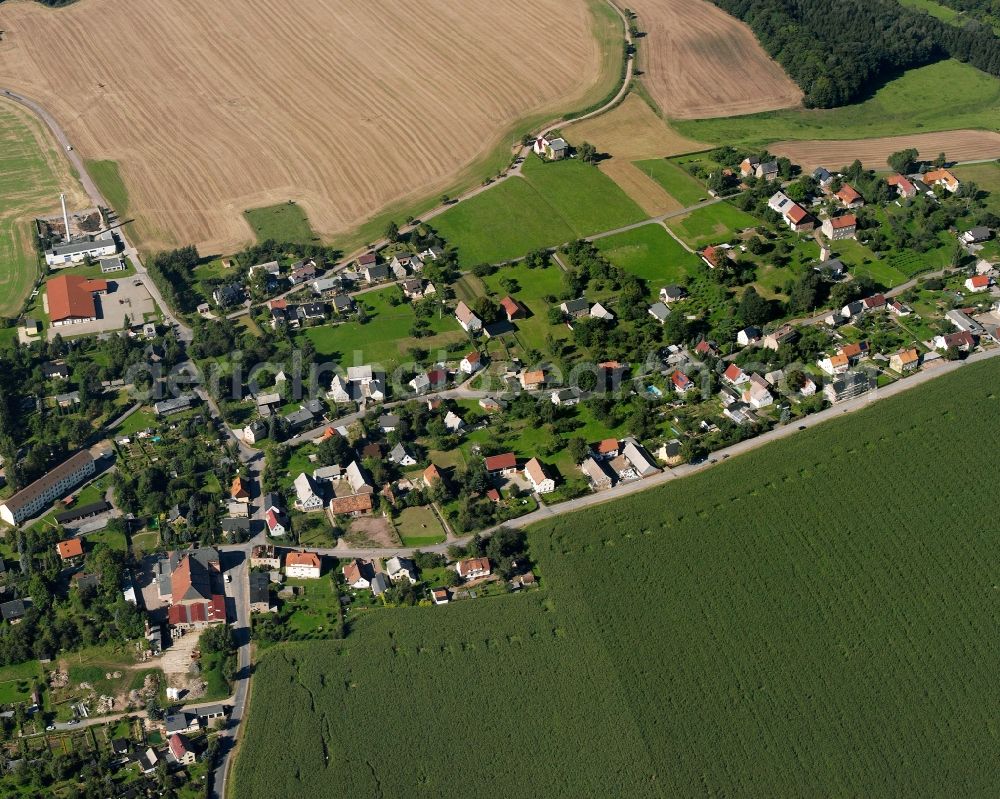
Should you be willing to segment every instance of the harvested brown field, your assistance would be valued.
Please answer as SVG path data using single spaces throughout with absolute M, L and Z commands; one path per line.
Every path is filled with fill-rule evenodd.
M 767 55 L 747 26 L 706 0 L 630 0 L 629 7 L 638 14 L 640 27 L 647 35 L 640 40 L 640 64 L 645 85 L 658 106 L 669 118 L 690 119 L 739 115 L 794 106 L 800 104 L 802 93 L 776 62 Z
M 1000 158 L 1000 133 L 990 131 L 970 130 L 957 130 L 943 132 L 853 140 L 825 141 L 783 141 L 769 145 L 768 149 L 775 154 L 785 156 L 805 169 L 811 170 L 818 166 L 837 168 L 851 163 L 859 158 L 866 167 L 881 170 L 887 169 L 887 157 L 893 153 L 905 149 L 916 148 L 921 159 L 933 159 L 943 151 L 950 161 L 973 161 Z
M 663 157 L 701 150 L 708 146 L 681 136 L 653 111 L 648 104 L 635 94 L 629 94 L 622 103 L 610 112 L 591 119 L 565 126 L 560 130 L 575 143 L 590 142 L 602 153 L 612 156 L 601 162 L 599 168 L 615 181 L 625 192 L 652 217 L 682 208 L 682 204 L 669 195 L 660 184 L 650 178 L 631 162 Z
M 205 252 L 228 252 L 253 238 L 242 210 L 294 199 L 303 206 L 315 231 L 326 237 L 352 229 L 381 209 L 451 189 L 470 164 L 488 157 L 521 119 L 553 115 L 591 101 L 601 77 L 602 47 L 595 36 L 596 24 L 585 0 L 467 0 L 457 4 L 443 0 L 327 0 L 172 0 L 86 0 L 56 11 L 32 2 L 0 3 L 0 83 L 33 98 L 52 112 L 85 158 L 116 160 L 128 191 L 130 211 L 139 218 L 137 234 L 146 248 L 193 242 Z

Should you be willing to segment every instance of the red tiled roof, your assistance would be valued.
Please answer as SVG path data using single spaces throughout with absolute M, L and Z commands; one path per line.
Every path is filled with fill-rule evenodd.
M 692 382 L 688 376 L 679 370 L 676 370 L 671 377 L 672 382 L 676 388 L 683 390 L 691 386 Z
M 285 566 L 301 566 L 317 568 L 321 567 L 321 558 L 315 553 L 302 551 L 300 552 L 291 552 L 286 555 Z
M 441 475 L 435 464 L 431 463 L 424 471 L 422 476 L 425 483 L 429 485 L 434 482 L 442 480 Z
M 491 456 L 485 458 L 485 465 L 488 472 L 490 472 L 516 468 L 517 463 L 515 454 L 512 452 Z
M 984 275 L 978 275 L 970 278 L 971 285 L 974 287 L 987 287 L 990 285 L 991 277 Z
M 169 740 L 169 747 L 171 754 L 178 760 L 180 760 L 189 752 L 182 737 L 178 734 L 173 734 Z
M 728 380 L 734 382 L 742 377 L 744 374 L 741 368 L 735 364 L 730 364 L 724 372 L 724 377 Z
M 484 557 L 479 558 L 473 558 L 459 561 L 456 570 L 461 577 L 465 577 L 473 572 L 482 571 L 489 575 L 491 569 L 489 559 Z
M 330 510 L 336 514 L 344 514 L 370 510 L 373 508 L 372 495 L 368 494 L 350 495 L 349 496 L 332 498 L 330 502 Z
M 499 503 L 501 500 L 501 496 L 499 492 L 494 488 L 490 488 L 486 493 L 487 498 L 496 503 Z
M 62 275 L 47 281 L 47 292 L 49 316 L 52 322 L 75 318 L 90 318 L 96 316 L 96 308 L 93 293 L 107 290 L 107 280 L 92 280 L 80 275 Z
M 856 226 L 857 222 L 857 217 L 853 214 L 846 214 L 838 217 L 831 218 L 830 222 L 833 229 L 839 229 Z
M 596 450 L 600 454 L 609 454 L 613 452 L 617 452 L 619 448 L 619 440 L 611 438 L 600 441 Z
M 498 303 L 509 317 L 513 317 L 521 311 L 520 306 L 518 302 L 509 296 L 506 296 Z
M 471 364 L 479 363 L 481 359 L 481 354 L 477 351 L 472 351 L 465 356 L 466 361 Z
M 802 207 L 794 203 L 786 212 L 785 216 L 797 225 L 807 218 L 809 215 Z
M 69 540 L 60 541 L 57 545 L 57 550 L 61 558 L 64 560 L 83 555 L 83 549 L 82 542 L 77 538 L 67 539 Z
M 846 204 L 851 204 L 862 199 L 862 196 L 852 187 L 848 184 L 844 184 L 840 191 L 836 195 L 840 200 Z
M 279 298 L 268 301 L 268 305 L 271 310 L 277 309 L 283 309 L 287 308 L 287 303 L 286 299 L 282 298 Z

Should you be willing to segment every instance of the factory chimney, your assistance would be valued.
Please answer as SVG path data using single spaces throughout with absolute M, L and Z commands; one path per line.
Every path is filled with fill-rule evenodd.
M 65 241 L 68 242 L 71 240 L 70 228 L 66 204 L 65 195 L 63 192 L 60 196 L 65 228 Z

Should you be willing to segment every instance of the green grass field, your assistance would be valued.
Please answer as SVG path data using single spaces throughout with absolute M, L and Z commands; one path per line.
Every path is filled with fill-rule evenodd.
M 457 247 L 462 263 L 467 266 L 482 262 L 494 263 L 518 258 L 535 249 L 555 246 L 580 237 L 641 221 L 646 215 L 612 180 L 593 167 L 575 159 L 546 164 L 530 156 L 523 166 L 523 178 L 506 180 L 475 197 L 453 207 L 434 220 L 433 224 L 448 243 Z
M 651 282 L 650 289 L 654 294 L 663 283 L 683 283 L 688 276 L 700 269 L 700 258 L 686 251 L 660 224 L 655 223 L 596 241 L 595 246 L 612 263 L 641 278 Z
M 709 245 L 728 241 L 738 230 L 759 225 L 758 220 L 726 202 L 721 202 L 701 208 L 689 214 L 667 220 L 668 227 L 680 238 L 692 248 L 699 249 Z
M 258 241 L 262 242 L 270 239 L 281 243 L 299 243 L 306 244 L 317 243 L 319 239 L 312 229 L 305 211 L 297 203 L 289 202 L 244 211 L 244 215 L 253 230 Z
M 994 792 L 995 672 L 1000 628 L 994 608 L 1000 540 L 988 526 L 1000 509 L 995 412 L 1000 366 L 994 359 L 662 488 L 533 527 L 528 533 L 542 592 L 434 607 L 369 612 L 355 618 L 346 641 L 277 647 L 264 654 L 255 674 L 254 699 L 234 777 L 236 795 L 480 796 L 495 792 L 497 773 L 514 773 L 539 796 L 914 796 L 985 796 Z M 371 709 L 392 695 L 408 707 L 371 725 Z M 488 751 L 490 769 L 471 769 L 456 781 L 453 763 L 474 761 Z M 972 458 L 981 471 L 970 481 L 966 466 Z
M 426 506 L 418 506 L 404 509 L 393 521 L 404 547 L 416 547 L 427 546 L 443 542 L 447 539 L 445 532 L 433 510 Z
M 861 103 L 834 109 L 803 109 L 776 111 L 737 117 L 671 122 L 679 132 L 700 141 L 728 144 L 763 145 L 772 141 L 788 139 L 849 139 L 967 128 L 997 129 L 1000 116 L 1000 80 L 952 59 L 909 71 L 881 88 L 869 99 Z
M 710 199 L 707 188 L 674 162 L 667 159 L 652 159 L 636 162 L 635 166 L 661 185 L 666 191 L 685 207 L 690 207 L 702 201 Z
M 994 214 L 1000 214 L 1000 162 L 995 161 L 988 163 L 967 165 L 954 168 L 955 174 L 963 181 L 971 181 L 977 184 L 981 190 L 989 193 L 985 200 L 986 205 Z
M 129 193 L 121 176 L 118 162 L 111 160 L 87 160 L 85 164 L 87 171 L 97 185 L 99 190 L 104 198 L 123 219 L 129 214 Z
M 417 346 L 432 350 L 467 338 L 451 314 L 446 313 L 441 317 L 436 316 L 429 320 L 431 335 L 420 339 L 411 338 L 410 330 L 416 318 L 409 303 L 393 306 L 388 301 L 389 294 L 399 292 L 394 286 L 383 290 L 366 293 L 357 297 L 357 301 L 366 305 L 370 319 L 365 325 L 354 321 L 336 325 L 327 325 L 307 328 L 304 333 L 313 343 L 321 356 L 348 365 L 354 365 L 355 353 L 359 353 L 360 363 L 376 362 L 389 369 L 406 359 L 406 347 Z
M 960 24 L 961 15 L 958 11 L 936 2 L 933 0 L 899 0 L 901 5 L 923 11 L 934 17 L 950 24 Z
M 5 101 L 0 104 L 0 316 L 15 317 L 20 310 L 23 302 L 30 292 L 39 273 L 38 257 L 34 245 L 33 217 L 58 207 L 58 194 L 69 187 L 60 185 L 60 175 L 57 171 L 59 154 L 43 135 L 39 123 L 20 108 Z

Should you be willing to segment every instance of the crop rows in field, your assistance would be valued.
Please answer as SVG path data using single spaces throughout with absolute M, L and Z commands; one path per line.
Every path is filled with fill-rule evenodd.
M 983 795 L 992 791 L 994 666 L 998 652 L 994 584 L 1000 543 L 992 528 L 999 509 L 996 418 L 1000 366 L 994 361 L 970 367 L 853 415 L 749 453 L 714 469 L 650 492 L 536 526 L 529 533 L 544 591 L 522 596 L 371 614 L 358 620 L 346 641 L 279 648 L 265 656 L 256 675 L 255 698 L 236 775 L 239 795 L 277 795 L 306 789 L 321 797 L 344 793 L 434 796 L 481 795 L 512 778 L 543 796 L 620 795 L 640 790 L 645 795 Z M 454 763 L 465 764 L 456 781 Z

